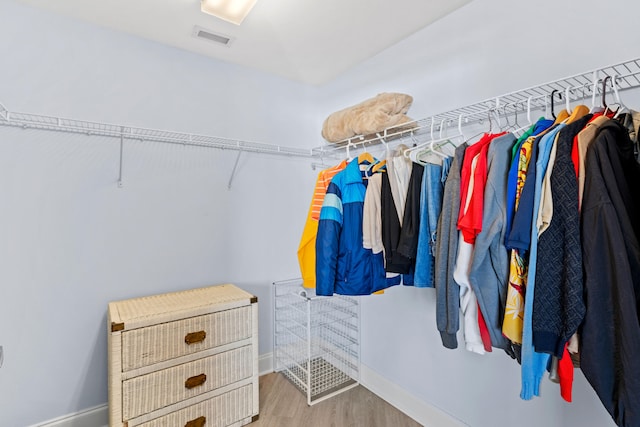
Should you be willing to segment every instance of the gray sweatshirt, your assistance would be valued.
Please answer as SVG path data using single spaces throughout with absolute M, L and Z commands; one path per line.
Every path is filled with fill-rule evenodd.
M 482 230 L 477 236 L 469 274 L 471 285 L 477 297 L 478 303 L 489 330 L 492 346 L 506 350 L 510 347 L 510 343 L 502 334 L 502 329 L 509 276 L 509 255 L 504 243 L 505 237 L 507 186 L 508 171 L 510 167 L 512 148 L 516 140 L 513 134 L 507 134 L 492 141 L 489 147 L 487 155 L 487 178 L 484 196 Z
M 464 154 L 467 144 L 457 146 L 444 188 L 442 209 L 437 226 L 437 236 L 435 248 L 434 281 L 434 286 L 436 290 L 436 311 L 437 327 L 440 332 L 443 345 L 447 348 L 454 349 L 458 346 L 456 334 L 459 329 L 459 314 L 460 292 L 459 285 L 453 280 L 453 274 L 455 267 L 458 249 L 458 238 L 457 221 L 460 205 L 460 192 L 461 170 Z

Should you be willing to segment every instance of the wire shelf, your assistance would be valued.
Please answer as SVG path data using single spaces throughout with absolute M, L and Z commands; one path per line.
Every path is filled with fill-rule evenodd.
M 603 89 L 603 83 L 606 79 L 607 88 L 613 88 L 613 77 L 619 90 L 623 91 L 640 87 L 640 58 L 638 58 L 535 86 L 505 94 L 441 113 L 406 124 L 402 130 L 387 129 L 373 136 L 358 135 L 342 141 L 313 148 L 311 152 L 320 157 L 336 157 L 343 156 L 347 147 L 357 150 L 385 141 L 430 133 L 443 127 L 474 125 L 487 119 L 492 112 L 498 112 L 506 116 L 513 115 L 520 111 L 532 111 L 545 109 L 550 103 L 550 96 L 553 91 L 560 92 L 562 97 L 569 96 L 571 102 L 590 98 L 595 94 L 601 94 Z
M 147 141 L 213 148 L 227 150 L 277 155 L 291 157 L 314 158 L 313 152 L 309 149 L 290 147 L 204 135 L 135 127 L 95 122 L 18 112 L 10 112 L 0 103 L 0 125 L 36 129 L 120 138 L 128 140 Z
M 344 296 L 322 297 L 316 296 L 313 289 L 303 289 L 301 280 L 274 283 L 274 350 L 275 370 L 282 373 L 307 396 L 307 404 L 312 405 L 353 387 L 359 384 L 360 359 L 359 306 L 357 299 Z

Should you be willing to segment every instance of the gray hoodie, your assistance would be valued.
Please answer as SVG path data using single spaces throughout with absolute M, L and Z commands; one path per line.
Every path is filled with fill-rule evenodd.
M 456 334 L 459 329 L 459 316 L 460 292 L 459 285 L 453 280 L 453 274 L 455 267 L 458 249 L 458 238 L 457 221 L 460 205 L 460 192 L 461 170 L 464 154 L 467 144 L 465 143 L 456 148 L 453 160 L 447 178 L 444 189 L 442 210 L 438 221 L 436 245 L 435 244 L 434 285 L 436 292 L 436 311 L 437 327 L 440 332 L 443 345 L 447 348 L 454 349 L 458 347 Z

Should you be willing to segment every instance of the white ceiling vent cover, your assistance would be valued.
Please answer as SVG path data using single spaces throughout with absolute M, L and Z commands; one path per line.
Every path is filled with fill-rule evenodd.
M 235 39 L 234 37 L 228 36 L 220 33 L 216 33 L 212 31 L 199 26 L 193 26 L 192 36 L 196 38 L 227 47 L 231 45 Z

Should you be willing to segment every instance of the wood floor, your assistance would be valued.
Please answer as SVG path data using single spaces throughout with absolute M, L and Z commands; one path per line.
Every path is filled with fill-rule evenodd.
M 419 427 L 422 426 L 363 387 L 359 386 L 309 407 L 306 402 L 306 397 L 280 373 L 273 373 L 261 377 L 259 382 L 260 392 L 260 409 L 259 420 L 248 426 L 255 427 Z

